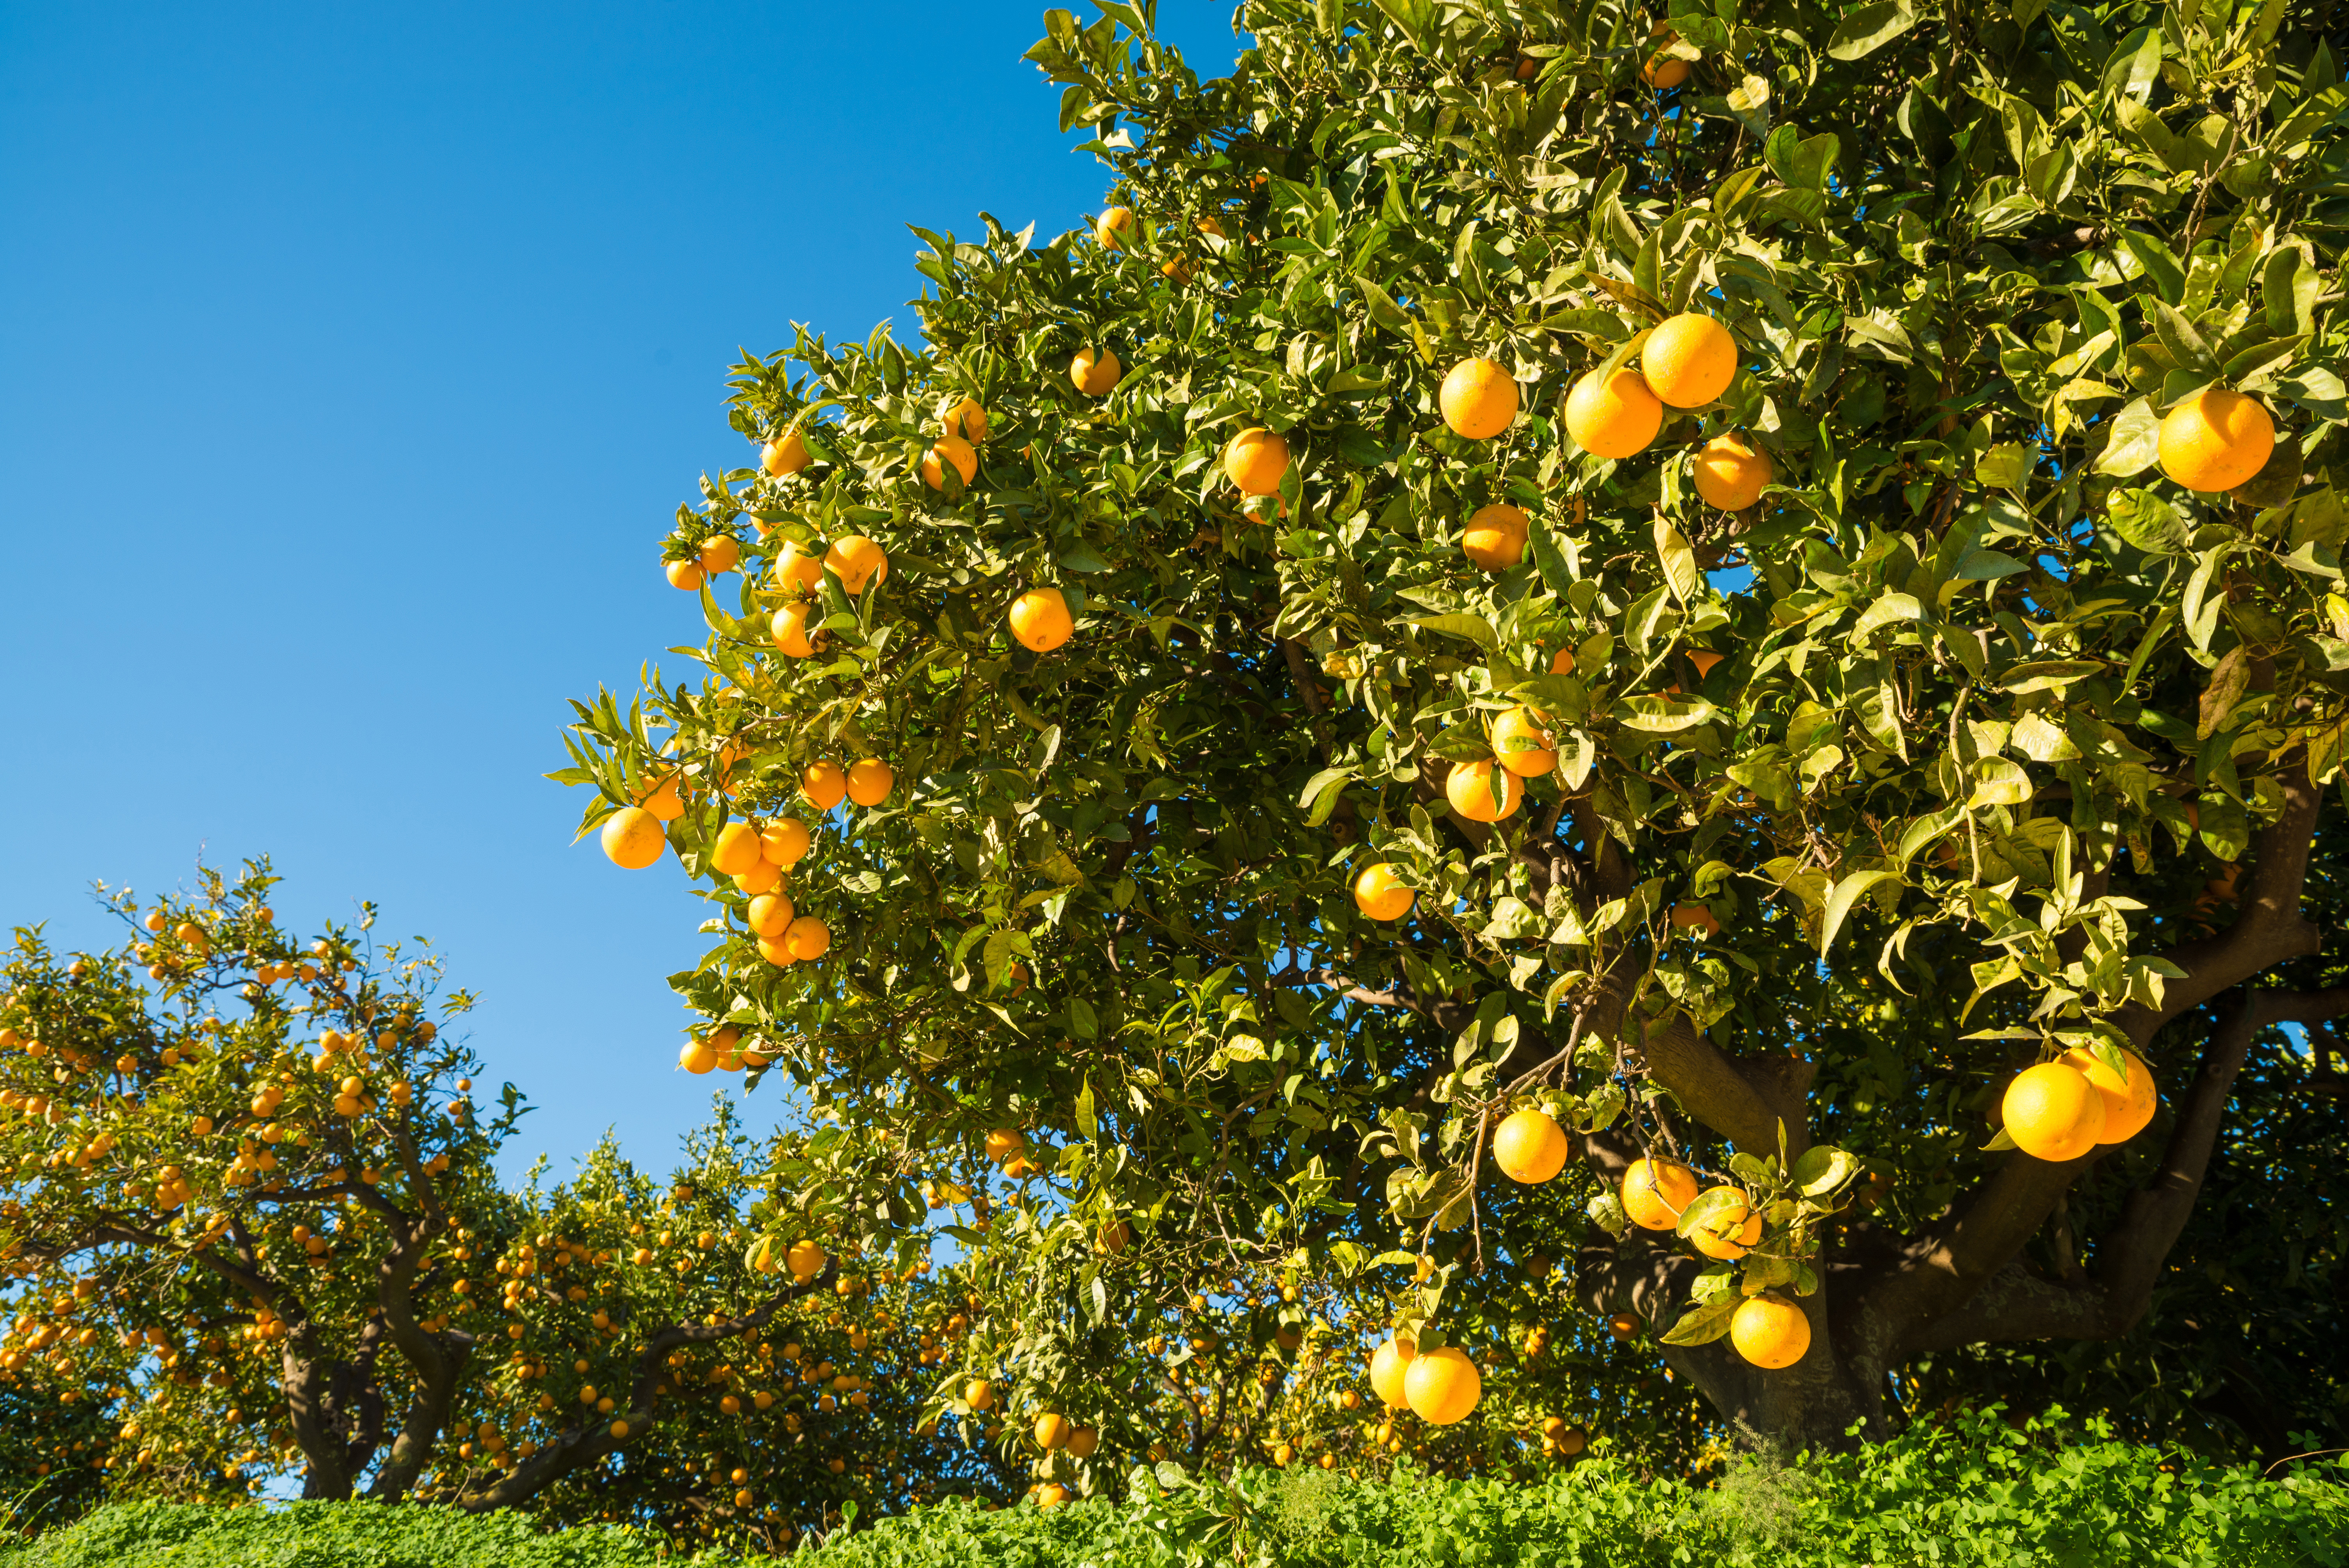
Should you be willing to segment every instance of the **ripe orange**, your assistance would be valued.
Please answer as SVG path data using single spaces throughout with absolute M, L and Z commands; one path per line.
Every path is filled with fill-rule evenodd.
M 699 1076 L 711 1072 L 718 1063 L 719 1052 L 705 1039 L 688 1039 L 681 1049 L 678 1057 L 679 1065 L 690 1073 Z
M 1540 777 L 1554 770 L 1557 763 L 1554 739 L 1534 710 L 1520 705 L 1505 712 L 1494 723 L 1491 733 L 1496 758 L 1502 767 L 1520 778 Z
M 2105 1101 L 2084 1072 L 2060 1062 L 2047 1062 L 2025 1069 L 2010 1085 L 2002 1100 L 2002 1119 L 2007 1134 L 2024 1153 L 2057 1163 L 2077 1158 L 2095 1146 L 2104 1136 Z
M 1702 649 L 1689 649 L 1685 655 L 1693 666 L 1700 682 L 1708 676 L 1712 669 L 1721 661 L 1723 655 L 1710 650 Z
M 1552 1118 L 1538 1109 L 1526 1109 L 1506 1118 L 1493 1134 L 1492 1151 L 1495 1161 L 1509 1179 L 1523 1184 L 1537 1184 L 1548 1181 L 1563 1169 L 1571 1150 L 1566 1133 Z
M 761 836 L 762 856 L 776 864 L 787 868 L 794 864 L 807 853 L 811 841 L 809 829 L 795 818 L 782 818 L 770 824 Z
M 761 846 L 756 830 L 747 822 L 728 822 L 719 830 L 709 855 L 709 863 L 713 870 L 726 875 L 739 875 L 761 862 Z
M 1464 552 L 1478 568 L 1495 573 L 1517 564 L 1522 560 L 1529 529 L 1528 516 L 1518 507 L 1506 503 L 1491 503 L 1477 510 L 1467 521 L 1462 545 Z
M 795 603 L 784 606 L 775 612 L 771 619 L 771 632 L 773 642 L 781 651 L 793 657 L 811 657 L 816 651 L 806 632 L 812 606 L 805 603 Z
M 795 542 L 787 542 L 781 554 L 775 562 L 772 571 L 776 591 L 792 595 L 812 594 L 821 589 L 823 566 L 820 559 L 811 556 Z
M 738 889 L 747 895 L 765 894 L 779 886 L 781 880 L 781 869 L 761 855 L 748 869 L 733 875 Z
M 1446 796 L 1454 810 L 1469 820 L 1490 823 L 1508 818 L 1521 803 L 1523 786 L 1517 775 L 1491 762 L 1454 762 L 1446 779 Z
M 886 763 L 874 758 L 865 758 L 852 763 L 846 771 L 846 789 L 849 799 L 860 807 L 877 807 L 887 799 L 894 785 L 894 772 Z
M 1619 1313 L 1609 1318 L 1609 1330 L 1613 1336 L 1621 1341 L 1628 1341 L 1637 1336 L 1640 1331 L 1640 1320 L 1630 1315 Z
M 1709 906 L 1700 903 L 1675 903 L 1670 913 L 1670 923 L 1674 930 L 1696 930 L 1708 937 L 1717 934 L 1721 929 L 1721 923 Z
M 958 436 L 949 434 L 941 437 L 923 458 L 920 466 L 921 477 L 927 487 L 934 489 L 944 489 L 944 464 L 950 463 L 967 487 L 975 478 L 978 463 L 976 452 L 970 444 Z
M 974 398 L 949 394 L 941 404 L 939 417 L 946 434 L 961 438 L 974 446 L 987 440 L 988 426 L 988 415 Z
M 1072 358 L 1070 373 L 1072 383 L 1081 394 L 1095 397 L 1106 397 L 1122 377 L 1123 368 L 1117 356 L 1112 350 L 1089 347 L 1078 352 Z
M 826 1256 L 822 1247 L 812 1240 L 802 1239 L 794 1243 L 786 1252 L 786 1266 L 795 1277 L 803 1281 L 814 1278 L 825 1267 Z
M 1112 206 L 1102 212 L 1094 226 L 1094 239 L 1102 249 L 1114 251 L 1123 249 L 1128 237 L 1137 229 L 1135 215 L 1129 207 Z
M 1664 55 L 1661 50 L 1651 56 L 1642 67 L 1641 78 L 1647 85 L 1659 90 L 1667 90 L 1679 86 L 1686 80 L 1691 71 L 1691 62 L 1681 57 Z M 1675 31 L 1659 23 L 1651 30 L 1651 40 L 1661 39 L 1661 48 L 1668 48 L 1679 39 Z
M 674 820 L 682 816 L 685 808 L 679 794 L 680 776 L 673 772 L 648 785 L 639 795 L 637 803 L 656 818 L 663 821 Z
M 1701 314 L 1684 313 L 1669 318 L 1652 329 L 1641 352 L 1641 375 L 1651 393 L 1663 403 L 1676 408 L 1700 407 L 1716 401 L 1730 385 L 1737 366 L 1737 348 L 1733 335 L 1718 320 Z
M 1415 901 L 1415 892 L 1401 884 L 1392 862 L 1379 861 L 1366 866 L 1354 882 L 1352 892 L 1359 910 L 1371 920 L 1392 921 L 1400 919 L 1410 912 Z
M 1099 1434 L 1097 1429 L 1080 1425 L 1071 1431 L 1066 1450 L 1073 1457 L 1079 1459 L 1090 1458 L 1098 1449 Z
M 809 465 L 812 458 L 798 429 L 795 425 L 778 438 L 766 442 L 761 451 L 761 469 L 771 477 L 780 478 L 799 472 Z
M 1510 428 L 1519 409 L 1519 395 L 1516 383 L 1506 367 L 1489 358 L 1473 357 L 1457 363 L 1447 374 L 1439 388 L 1438 405 L 1445 423 L 1456 434 L 1471 439 L 1487 439 Z
M 1417 1354 L 1415 1341 L 1398 1336 L 1381 1343 L 1373 1353 L 1369 1367 L 1369 1376 L 1374 1393 L 1392 1410 L 1407 1407 L 1406 1378 L 1409 1366 Z
M 981 1378 L 975 1378 L 967 1382 L 963 1393 L 965 1402 L 974 1409 L 984 1410 L 990 1408 L 994 1402 L 994 1389 L 990 1381 Z
M 1227 477 L 1243 494 L 1252 496 L 1276 494 L 1289 463 L 1288 445 L 1283 436 L 1260 428 L 1249 428 L 1235 436 L 1226 450 L 1224 465 Z
M 1800 1305 L 1767 1292 L 1745 1300 L 1732 1316 L 1730 1337 L 1737 1353 L 1751 1364 L 1767 1369 L 1784 1368 L 1802 1360 L 1809 1346 L 1812 1331 L 1806 1315 Z
M 869 582 L 876 585 L 887 579 L 887 562 L 885 552 L 874 541 L 861 535 L 846 535 L 833 542 L 826 552 L 823 565 L 840 578 L 844 591 L 852 596 L 861 594 Z
M 1433 1425 L 1447 1426 L 1458 1422 L 1474 1410 L 1481 1393 L 1481 1377 L 1474 1363 L 1457 1347 L 1447 1346 L 1413 1357 L 1405 1372 L 1404 1384 L 1408 1407 L 1423 1419 Z
M 705 541 L 699 548 L 698 563 L 705 573 L 712 577 L 733 570 L 740 562 L 740 543 L 731 534 L 718 534 Z
M 665 564 L 665 574 L 672 586 L 684 591 L 697 591 L 703 585 L 704 574 L 701 567 L 697 560 L 668 561 Z
M 824 955 L 830 947 L 831 934 L 825 923 L 814 916 L 804 915 L 792 920 L 786 931 L 783 943 L 795 960 L 812 961 Z
M 2066 1052 L 2058 1060 L 2082 1073 L 2095 1090 L 2103 1107 L 2103 1130 L 2097 1142 L 2109 1145 L 2127 1141 L 2150 1122 L 2158 1103 L 2158 1093 L 2148 1068 L 2136 1052 L 2122 1050 L 2127 1073 L 2125 1080 L 2087 1049 L 2076 1047 Z
M 1184 284 L 1190 282 L 1195 274 L 1195 265 L 1189 258 L 1176 258 L 1162 263 L 1160 269 L 1162 274 L 1177 283 Z
M 1065 1418 L 1055 1413 L 1047 1413 L 1038 1417 L 1033 1426 L 1032 1432 L 1037 1445 L 1048 1452 L 1066 1446 L 1071 1427 Z
M 802 770 L 800 782 L 801 794 L 820 812 L 829 812 L 845 798 L 847 784 L 845 774 L 837 763 L 828 759 L 822 759 L 807 765 Z
M 1771 458 L 1737 434 L 1723 434 L 1709 440 L 1692 460 L 1692 475 L 1697 493 L 1706 504 L 1723 511 L 1737 511 L 1754 505 L 1775 476 Z
M 1572 674 L 1576 662 L 1575 653 L 1572 648 L 1561 647 L 1553 657 L 1549 666 L 1549 673 L 1556 675 Z
M 2161 468 L 2169 478 L 2190 490 L 2208 493 L 2229 490 L 2241 485 L 2259 472 L 2274 449 L 2274 425 L 2266 409 L 2256 401 L 2227 388 L 2208 386 L 2175 405 L 2160 423 L 2158 445 Z
M 1659 1231 L 1676 1230 L 1680 1215 L 1698 1195 L 1696 1175 L 1686 1166 L 1675 1161 L 1642 1159 L 1631 1162 L 1620 1182 L 1620 1201 L 1631 1222 L 1643 1228 Z
M 987 1158 L 999 1165 L 1020 1154 L 1024 1148 L 1024 1138 L 1017 1130 L 999 1129 L 989 1131 L 986 1136 L 984 1146 Z
M 781 936 L 795 916 L 794 908 L 788 895 L 781 892 L 766 892 L 750 899 L 746 913 L 747 923 L 758 936 L 771 939 Z
M 797 961 L 789 949 L 786 935 L 767 936 L 761 935 L 757 938 L 756 946 L 762 959 L 778 967 L 787 967 Z
M 1649 446 L 1661 428 L 1663 407 L 1639 372 L 1624 366 L 1603 384 L 1595 369 L 1579 379 L 1568 395 L 1565 412 L 1568 431 L 1585 449 L 1604 459 L 1627 459 Z
M 1059 1483 L 1044 1483 L 1037 1490 L 1036 1500 L 1040 1509 L 1053 1509 L 1063 1505 L 1068 1500 L 1068 1491 L 1065 1486 Z
M 1713 1259 L 1733 1261 L 1742 1257 L 1760 1240 L 1763 1228 L 1762 1215 L 1752 1212 L 1740 1190 L 1724 1186 L 1710 1190 L 1735 1193 L 1735 1201 L 1693 1228 L 1687 1238 L 1699 1253 Z
M 1008 616 L 1014 636 L 1023 645 L 1038 653 L 1053 651 L 1068 642 L 1073 632 L 1072 621 L 1063 594 L 1055 587 L 1033 588 L 1013 601 Z
M 646 810 L 628 806 L 614 813 L 604 824 L 600 838 L 602 850 L 613 862 L 626 869 L 645 869 L 660 859 L 666 841 L 660 820 Z

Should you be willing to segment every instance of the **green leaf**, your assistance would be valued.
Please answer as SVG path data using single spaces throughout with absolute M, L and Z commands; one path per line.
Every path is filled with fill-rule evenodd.
M 1984 757 L 1976 761 L 1973 769 L 1975 782 L 1968 801 L 1969 806 L 2019 805 L 2033 799 L 2033 789 L 2027 773 L 2021 765 L 2004 758 Z
M 1828 895 L 1822 922 L 1820 953 L 1824 958 L 1830 948 L 1842 924 L 1857 900 L 1880 882 L 1899 880 L 1895 872 L 1881 869 L 1869 869 L 1853 872 L 1837 882 Z
M 1651 695 L 1632 695 L 1619 699 L 1617 718 L 1624 727 L 1648 733 L 1674 734 L 1707 721 L 1717 711 L 1713 704 L 1701 697 Z
M 1733 1315 L 1744 1303 L 1741 1297 L 1733 1295 L 1718 1301 L 1691 1307 L 1661 1338 L 1662 1344 L 1676 1346 L 1695 1346 L 1710 1343 L 1728 1334 Z
M 1867 608 L 1846 639 L 1854 645 L 1863 641 L 1872 633 L 1896 622 L 1917 622 L 1923 618 L 1923 607 L 1914 596 L 1906 593 L 1893 592 L 1883 594 Z
M 1491 624 L 1481 617 L 1461 612 L 1433 616 L 1410 618 L 1408 624 L 1472 641 L 1489 651 L 1497 648 L 1498 639 Z
M 1878 0 L 1861 5 L 1846 12 L 1828 38 L 1826 53 L 1837 60 L 1849 61 L 1862 58 L 1910 30 L 1916 25 L 1916 15 L 1905 0 Z
M 2106 517 L 2116 533 L 2137 549 L 2155 554 L 2181 554 L 2189 546 L 2191 531 L 2185 519 L 2162 496 L 2147 490 L 2127 489 L 2115 491 L 2108 500 Z
M 2139 264 L 2146 279 L 2153 284 L 2160 302 L 2171 305 L 2177 304 L 2184 296 L 2185 273 L 2175 258 L 2159 240 L 2136 230 L 2123 230 L 2118 237 L 2121 245 Z
M 1702 580 L 1692 551 L 1686 538 L 1660 515 L 1653 523 L 1656 550 L 1668 584 L 1676 599 L 1685 605 L 1695 597 Z
M 1826 1145 L 1814 1145 L 1798 1157 L 1790 1174 L 1790 1181 L 1804 1197 L 1819 1198 L 1830 1194 L 1857 1174 L 1861 1162 L 1843 1149 Z

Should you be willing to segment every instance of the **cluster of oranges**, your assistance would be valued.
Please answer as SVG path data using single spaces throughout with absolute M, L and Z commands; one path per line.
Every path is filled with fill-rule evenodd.
M 1381 1343 L 1371 1355 L 1368 1375 L 1374 1393 L 1391 1411 L 1407 1409 L 1433 1426 L 1449 1426 L 1467 1418 L 1481 1398 L 1481 1375 L 1472 1360 L 1458 1347 L 1447 1346 L 1422 1353 L 1413 1337 L 1399 1334 Z
M 1744 1299 L 1731 1318 L 1730 1337 L 1736 1351 L 1749 1363 L 1770 1370 L 1798 1363 L 1809 1350 L 1812 1328 L 1806 1310 L 1797 1303 L 1770 1291 Z M 1619 1189 L 1623 1209 L 1633 1223 L 1646 1230 L 1676 1232 L 1682 1215 L 1702 1196 L 1695 1173 L 1687 1166 L 1669 1158 L 1642 1158 L 1627 1168 Z M 1763 1217 L 1751 1210 L 1742 1190 L 1724 1184 L 1713 1190 L 1725 1195 L 1686 1238 L 1703 1255 L 1722 1262 L 1741 1259 L 1762 1239 Z
M 2117 1072 L 2090 1050 L 2075 1047 L 2054 1060 L 2039 1064 L 2019 1073 L 2002 1099 L 2002 1118 L 2007 1136 L 2025 1153 L 2057 1163 L 2078 1158 L 2095 1147 L 2126 1142 L 2150 1122 L 2158 1099 L 2149 1068 L 2133 1051 L 2120 1050 L 2126 1072 Z

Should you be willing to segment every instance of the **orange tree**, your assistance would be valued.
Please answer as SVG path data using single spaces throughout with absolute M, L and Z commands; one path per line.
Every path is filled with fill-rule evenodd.
M 595 788 L 583 827 L 624 867 L 673 853 L 706 886 L 708 954 L 675 985 L 722 1035 L 687 1062 L 786 1075 L 826 1127 L 782 1171 L 803 1203 L 872 1243 L 919 1228 L 911 1183 L 989 1158 L 1054 1184 L 1035 1226 L 1062 1328 L 995 1346 L 1000 1370 L 1054 1398 L 1134 1352 L 1121 1326 L 1181 1302 L 1433 1261 L 1368 1332 L 1401 1331 L 1381 1385 L 1416 1412 L 1456 1419 L 1495 1327 L 1479 1273 L 1515 1254 L 1518 1186 L 1565 1180 L 1590 1216 L 1575 1287 L 1589 1307 L 1638 1318 L 1719 1415 L 1798 1441 L 1885 1427 L 1888 1373 L 1954 1346 L 2122 1335 L 2147 1311 L 2259 1030 L 2344 1006 L 2300 896 L 2341 754 L 2349 634 L 2335 476 L 2339 57 L 2305 5 L 1764 4 L 1749 7 L 1250 0 L 1234 73 L 1204 83 L 1127 4 L 1086 27 L 1056 11 L 1032 54 L 1117 181 L 1090 230 L 923 236 L 922 347 L 816 337 L 738 366 L 731 419 L 757 460 L 706 480 L 661 548 L 707 626 L 693 677 L 579 705 L 564 780 Z M 2088 1174 L 2119 1195 L 2085 1233 L 2066 1196 Z

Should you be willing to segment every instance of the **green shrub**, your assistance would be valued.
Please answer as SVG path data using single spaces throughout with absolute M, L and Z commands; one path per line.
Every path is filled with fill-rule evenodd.
M 295 1502 L 274 1507 L 135 1502 L 105 1508 L 0 1556 L 0 1568 L 651 1568 L 658 1561 L 653 1542 L 622 1528 L 597 1525 L 542 1533 L 528 1516 L 516 1513 L 471 1515 L 446 1509 L 346 1502 Z

